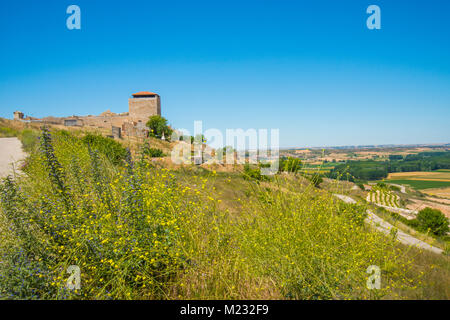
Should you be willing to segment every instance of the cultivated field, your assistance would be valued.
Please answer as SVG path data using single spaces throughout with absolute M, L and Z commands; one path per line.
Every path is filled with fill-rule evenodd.
M 394 208 L 399 208 L 400 206 L 400 198 L 393 192 L 385 189 L 374 187 L 372 189 L 367 196 L 367 201 L 377 204 Z
M 390 180 L 386 180 L 386 182 L 396 184 L 408 185 L 413 188 L 418 190 L 425 189 L 447 188 L 450 187 L 450 181 L 430 180 L 425 180 L 405 179 L 394 179 Z
M 446 198 L 450 199 L 450 187 L 446 187 L 448 188 L 439 188 L 435 189 L 431 188 L 432 189 L 426 189 L 424 192 L 430 195 L 435 196 Z
M 436 170 L 438 171 L 427 172 L 421 171 L 423 172 L 403 172 L 389 173 L 388 177 L 386 178 L 389 180 L 423 180 L 442 181 L 446 181 L 450 182 L 450 171 L 442 170 Z

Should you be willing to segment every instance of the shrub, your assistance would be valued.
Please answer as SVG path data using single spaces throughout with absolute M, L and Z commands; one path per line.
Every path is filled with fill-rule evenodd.
M 152 158 L 159 157 L 163 157 L 164 155 L 163 151 L 161 149 L 155 148 L 150 147 L 149 143 L 147 142 L 143 144 L 140 154 L 141 154 L 141 161 L 144 162 L 145 158 L 148 157 Z
M 150 136 L 155 137 L 161 140 L 163 133 L 166 139 L 170 139 L 171 136 L 173 131 L 167 124 L 167 119 L 159 115 L 155 115 L 150 117 L 148 123 L 147 121 L 146 125 L 150 130 Z
M 383 182 L 379 182 L 375 185 L 380 189 L 387 189 L 387 185 Z
M 10 228 L 23 243 L 23 255 L 16 249 L 11 249 L 8 259 L 10 265 L 0 273 L 6 277 L 0 280 L 0 288 L 4 284 L 8 289 L 5 296 L 15 295 L 20 298 L 67 298 L 65 286 L 68 276 L 66 272 L 68 265 L 78 265 L 82 273 L 82 287 L 80 295 L 71 292 L 70 298 L 127 299 L 147 297 L 162 298 L 176 273 L 187 266 L 186 249 L 182 245 L 191 235 L 197 223 L 191 222 L 191 216 L 203 217 L 213 206 L 196 198 L 200 193 L 194 194 L 177 183 L 174 176 L 165 170 L 154 169 L 149 166 L 135 166 L 128 153 L 126 166 L 111 166 L 109 160 L 83 141 L 61 132 L 54 133 L 44 130 L 41 139 L 40 149 L 30 157 L 27 182 L 17 187 L 13 180 L 7 180 L 0 188 L 0 209 L 14 228 Z M 44 272 L 44 284 L 30 274 L 39 274 L 38 269 Z M 202 221 L 211 226 L 208 216 Z M 105 141 L 96 137 L 89 142 Z M 25 264 L 29 269 L 22 269 Z
M 254 180 L 261 181 L 269 179 L 264 175 L 261 174 L 261 168 L 257 167 L 258 168 L 252 168 L 249 164 L 245 164 L 244 167 L 244 171 L 243 175 L 244 179 L 249 180 Z
M 288 299 L 333 299 L 374 298 L 381 297 L 393 287 L 402 287 L 402 283 L 387 276 L 381 290 L 367 290 L 367 266 L 372 265 L 380 266 L 384 275 L 401 274 L 402 250 L 391 250 L 396 245 L 394 241 L 377 232 L 367 232 L 366 226 L 363 222 L 365 210 L 356 205 L 343 204 L 332 200 L 330 195 L 322 194 L 313 189 L 301 194 L 283 193 L 279 195 L 264 191 L 264 202 L 259 199 L 257 203 L 248 202 L 249 209 L 240 212 L 245 222 L 238 236 L 240 245 L 245 255 L 245 266 L 254 274 L 274 281 L 284 297 Z
M 441 236 L 446 234 L 449 230 L 449 223 L 448 219 L 440 210 L 434 209 L 428 207 L 418 212 L 417 219 L 417 223 L 420 229 L 424 231 L 429 231 L 436 235 Z
M 321 175 L 319 174 L 314 174 L 310 179 L 311 183 L 317 188 L 323 181 L 323 179 Z
M 149 157 L 153 158 L 158 157 L 163 157 L 164 155 L 163 151 L 161 149 L 153 148 L 150 147 L 147 151 L 146 153 Z
M 122 163 L 125 159 L 127 154 L 127 150 L 118 142 L 110 138 L 104 137 L 100 135 L 92 134 L 88 133 L 81 139 L 85 144 L 90 146 L 94 150 L 96 150 L 104 155 L 114 164 L 118 164 Z

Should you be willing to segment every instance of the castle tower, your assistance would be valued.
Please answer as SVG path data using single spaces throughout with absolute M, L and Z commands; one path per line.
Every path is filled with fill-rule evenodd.
M 23 113 L 19 111 L 15 111 L 13 114 L 14 116 L 14 120 L 22 120 L 24 119 L 24 115 Z
M 143 91 L 131 95 L 134 97 L 129 99 L 129 118 L 131 121 L 142 122 L 147 122 L 149 117 L 155 115 L 161 115 L 161 108 L 160 97 L 157 93 Z

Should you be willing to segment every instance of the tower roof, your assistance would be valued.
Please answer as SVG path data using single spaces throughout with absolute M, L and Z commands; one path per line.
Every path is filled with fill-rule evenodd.
M 145 96 L 154 95 L 158 95 L 157 93 L 145 91 L 143 91 L 136 93 L 132 94 L 133 97 Z

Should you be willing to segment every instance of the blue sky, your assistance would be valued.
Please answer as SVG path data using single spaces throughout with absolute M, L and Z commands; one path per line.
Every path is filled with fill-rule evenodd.
M 127 111 L 129 94 L 142 90 L 153 91 L 161 94 L 163 115 L 173 126 L 192 130 L 194 120 L 203 120 L 203 129 L 266 128 L 279 128 L 281 147 L 290 147 L 375 144 L 450 143 L 450 1 L 442 0 L 351 1 L 219 0 L 199 1 L 123 1 L 77 0 L 31 1 L 16 0 L 0 2 L 0 116 L 10 118 L 15 109 L 36 117 L 51 115 L 55 116 L 97 114 L 109 109 L 115 112 Z M 67 30 L 66 25 L 66 9 L 71 3 L 81 7 L 81 30 Z M 381 9 L 381 30 L 369 30 L 366 26 L 366 7 L 376 3 Z

